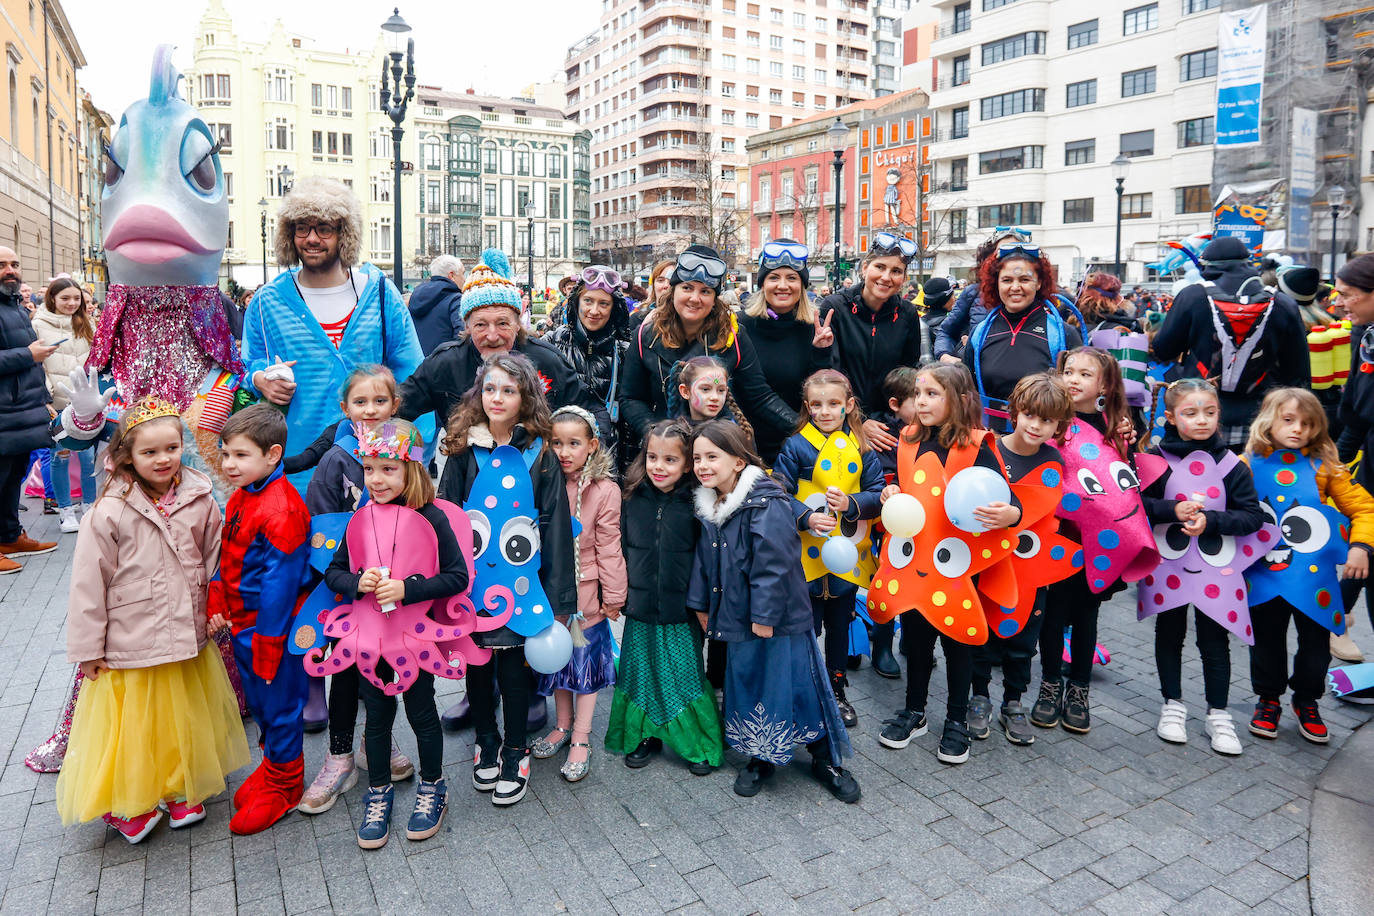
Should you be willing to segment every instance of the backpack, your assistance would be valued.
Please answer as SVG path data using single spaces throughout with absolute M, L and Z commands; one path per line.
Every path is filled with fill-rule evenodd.
M 1002 433 L 1010 430 L 1010 419 L 1007 401 L 988 397 L 984 388 L 981 372 L 981 352 L 994 317 L 1006 310 L 999 304 L 997 308 L 991 310 L 973 331 L 967 345 L 973 351 L 973 373 L 983 411 L 988 418 L 1000 421 Z M 1057 361 L 1059 354 L 1066 349 L 1064 321 L 1054 303 L 1047 301 L 1042 301 L 1046 315 L 1046 332 L 1050 353 L 1051 366 Z
M 1208 299 L 1215 337 L 1220 351 L 1215 353 L 1207 375 L 1220 377 L 1220 391 L 1236 394 L 1242 376 L 1262 338 L 1274 305 L 1274 289 L 1265 286 L 1257 276 L 1246 279 L 1235 293 L 1227 293 L 1210 280 L 1201 284 L 1204 293 Z M 1263 378 L 1263 373 L 1250 386 L 1246 393 L 1253 390 Z M 1252 283 L 1260 288 L 1251 294 L 1245 293 Z

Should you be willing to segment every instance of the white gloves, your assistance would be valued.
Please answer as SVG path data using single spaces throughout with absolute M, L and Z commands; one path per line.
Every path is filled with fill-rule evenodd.
M 102 416 L 115 391 L 113 387 L 102 393 L 99 384 L 97 371 L 93 369 L 86 371 L 77 367 L 69 373 L 70 386 L 61 384 L 56 385 L 58 392 L 69 399 L 73 414 L 82 422 L 88 424 L 97 418 Z

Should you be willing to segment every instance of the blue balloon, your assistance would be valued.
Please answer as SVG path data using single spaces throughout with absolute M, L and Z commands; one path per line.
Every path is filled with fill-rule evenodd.
M 837 576 L 851 573 L 858 564 L 859 560 L 859 552 L 853 541 L 841 536 L 831 536 L 824 541 L 821 550 L 821 560 L 826 569 Z
M 973 514 L 974 509 L 996 502 L 1009 503 L 1011 495 L 1008 483 L 1003 476 L 990 468 L 974 466 L 958 472 L 948 483 L 944 498 L 944 509 L 949 520 L 956 528 L 973 533 L 981 533 L 987 529 Z
M 524 650 L 530 667 L 542 674 L 553 674 L 563 669 L 569 662 L 573 649 L 571 636 L 567 628 L 561 623 L 555 622 L 533 636 L 526 638 Z

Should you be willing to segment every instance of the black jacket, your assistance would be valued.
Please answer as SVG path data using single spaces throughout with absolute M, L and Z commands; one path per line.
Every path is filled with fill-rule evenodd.
M 770 427 L 779 433 L 789 434 L 796 424 L 798 416 L 769 386 L 758 361 L 758 356 L 748 333 L 741 329 L 733 343 L 720 351 L 708 350 L 699 338 L 680 348 L 670 350 L 657 334 L 652 323 L 647 321 L 641 324 L 629 342 L 620 399 L 622 416 L 632 431 L 641 438 L 654 423 L 670 416 L 668 397 L 677 398 L 677 391 L 667 392 L 667 386 L 674 366 L 681 361 L 703 355 L 716 356 L 724 362 L 729 373 L 729 388 L 756 431 Z
M 627 599 L 623 611 L 628 618 L 655 625 L 677 624 L 689 621 L 685 599 L 701 526 L 693 511 L 693 487 L 685 479 L 671 492 L 665 493 L 646 480 L 624 501 L 621 528 L 628 583 Z
M 563 321 L 543 339 L 562 354 L 578 375 L 584 388 L 605 407 L 613 385 L 618 390 L 625 371 L 626 352 L 628 345 L 627 327 L 629 320 L 629 313 L 622 298 L 613 297 L 612 312 L 607 324 L 595 334 L 589 334 L 581 323 L 577 307 L 565 308 Z M 619 435 L 618 427 L 609 440 L 603 439 L 602 444 L 614 453 Z
M 408 306 L 423 353 L 427 356 L 441 344 L 458 339 L 465 327 L 460 313 L 461 291 L 448 277 L 431 277 L 412 291 L 408 302 Z
M 935 330 L 934 349 L 933 355 L 936 359 L 947 354 L 962 358 L 963 338 L 971 333 L 986 316 L 987 312 L 979 297 L 979 286 L 972 282 L 961 291 L 953 306 Z
M 889 371 L 902 366 L 916 366 L 920 362 L 922 330 L 919 316 L 914 306 L 894 294 L 875 313 L 861 299 L 862 286 L 857 285 L 826 297 L 820 305 L 822 320 L 830 310 L 836 313 L 830 325 L 835 337 L 837 367 L 847 376 L 865 413 L 874 413 L 887 409 L 887 404 L 883 392 L 883 382 Z
M 448 598 L 463 592 L 468 588 L 468 570 L 455 535 L 443 511 L 431 501 L 416 511 L 433 527 L 437 540 L 439 573 L 430 577 L 413 575 L 405 578 L 405 603 Z M 362 571 L 353 569 L 347 542 L 343 541 L 336 552 L 324 575 L 327 586 L 338 594 L 359 596 L 357 588 Z
M 1003 308 L 992 311 L 982 320 L 990 322 L 981 349 L 975 353 L 973 331 L 967 344 L 963 349 L 962 358 L 976 382 L 981 382 L 980 394 L 999 400 L 1007 400 L 1016 385 L 1024 376 L 1054 369 L 1058 353 L 1052 353 L 1049 340 L 1051 303 L 1041 300 L 1017 315 L 1009 315 Z M 1067 323 L 1061 315 L 1065 350 L 1071 350 L 1083 344 L 1079 329 Z M 978 367 L 975 372 L 975 355 Z
M 755 348 L 765 378 L 769 386 L 793 412 L 801 410 L 801 385 L 809 375 L 821 369 L 834 368 L 835 347 L 813 348 L 814 329 L 812 325 L 794 320 L 790 315 L 780 319 L 740 315 L 740 325 L 747 333 Z M 771 464 L 789 433 L 767 427 L 756 430 L 759 454 Z
M 1288 296 L 1277 294 L 1263 336 L 1242 373 L 1234 393 L 1220 392 L 1222 426 L 1240 426 L 1252 421 L 1266 392 L 1272 388 L 1289 386 L 1310 387 L 1311 374 L 1305 327 L 1296 304 Z M 1186 377 L 1205 377 L 1219 374 L 1220 352 L 1207 295 L 1201 284 L 1192 284 L 1180 290 L 1152 342 L 1152 350 L 1157 359 L 1167 363 L 1182 359 L 1181 374 Z M 1224 292 L 1234 294 L 1247 279 L 1257 276 L 1257 272 L 1246 266 L 1221 268 L 1204 266 L 1202 278 L 1212 281 Z
M 1366 363 L 1362 356 L 1362 342 L 1367 333 L 1370 337 L 1370 356 L 1374 358 L 1374 326 L 1356 326 L 1351 328 L 1351 363 L 1348 379 L 1342 390 L 1338 412 L 1340 428 L 1337 444 L 1341 462 L 1350 463 L 1362 449 L 1366 456 L 1374 455 L 1374 362 Z M 1360 464 L 1355 480 L 1368 490 L 1374 482 L 1374 461 L 1363 460 Z
M 0 454 L 23 455 L 39 448 L 51 447 L 54 443 L 48 432 L 50 419 L 46 405 L 51 401 L 41 364 L 34 361 L 29 345 L 37 339 L 27 312 L 21 304 L 19 296 L 0 293 Z
M 1222 536 L 1245 536 L 1259 531 L 1268 519 L 1260 503 L 1249 466 L 1243 461 L 1236 464 L 1224 478 L 1226 510 L 1203 510 L 1207 523 L 1203 533 Z M 1155 454 L 1183 457 L 1195 451 L 1204 451 L 1219 463 L 1229 452 L 1217 434 L 1205 442 L 1183 440 L 1174 425 L 1166 424 L 1165 433 L 1158 446 L 1150 451 Z M 1142 503 L 1152 524 L 1177 523 L 1176 500 L 1173 495 L 1166 493 L 1165 483 L 1171 475 L 1166 472 L 1141 493 Z

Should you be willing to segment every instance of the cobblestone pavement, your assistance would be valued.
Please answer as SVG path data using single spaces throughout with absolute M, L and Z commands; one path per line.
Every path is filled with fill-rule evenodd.
M 1113 660 L 1094 675 L 1092 732 L 1079 738 L 1061 730 L 1042 732 L 1032 748 L 1013 747 L 996 731 L 963 766 L 945 767 L 934 756 L 944 700 L 942 668 L 933 678 L 932 731 L 903 751 L 884 750 L 875 739 L 881 720 L 901 704 L 901 682 L 880 680 L 866 666 L 854 676 L 850 695 L 860 714 L 852 766 L 865 794 L 856 806 L 837 803 L 798 764 L 779 774 L 756 799 L 732 794 L 733 766 L 699 779 L 669 758 L 634 772 L 597 749 L 588 779 L 570 786 L 557 775 L 558 759 L 535 762 L 530 794 L 513 809 L 497 809 L 470 788 L 471 732 L 446 736 L 445 764 L 452 802 L 442 833 L 425 843 L 407 842 L 402 829 L 381 851 L 363 853 L 355 843 L 361 788 L 322 817 L 290 816 L 263 835 L 230 837 L 228 800 L 213 802 L 206 822 L 175 834 L 163 827 L 135 848 L 97 822 L 63 830 L 54 806 L 55 777 L 34 775 L 22 765 L 25 752 L 49 734 L 69 681 L 62 632 L 73 535 L 52 555 L 27 560 L 22 573 L 0 578 L 0 738 L 7 756 L 0 782 L 0 913 L 182 912 L 609 913 L 965 912 L 1310 913 L 1307 877 L 1310 798 L 1317 775 L 1335 750 L 1371 713 L 1327 699 L 1321 704 L 1334 738 L 1325 749 L 1301 740 L 1286 709 L 1280 739 L 1261 743 L 1243 730 L 1251 702 L 1246 651 L 1233 641 L 1233 703 L 1246 753 L 1236 760 L 1214 755 L 1203 734 L 1201 673 L 1191 643 L 1184 655 L 1190 744 L 1167 746 L 1154 735 L 1158 705 L 1151 632 L 1121 597 L 1103 610 L 1101 638 Z M 22 518 L 37 537 L 57 537 L 56 520 L 28 498 Z M 307 775 L 313 775 L 325 750 L 324 735 L 307 736 Z M 402 826 L 414 793 L 410 783 L 401 785 L 395 824 Z M 398 740 L 413 751 L 413 740 L 398 717 Z M 599 742 L 609 701 L 603 698 L 595 734 Z M 441 682 L 451 702 L 462 687 Z

